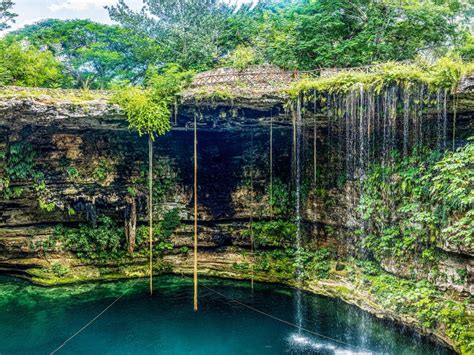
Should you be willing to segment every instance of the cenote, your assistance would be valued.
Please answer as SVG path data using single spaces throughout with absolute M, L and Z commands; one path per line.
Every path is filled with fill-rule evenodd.
M 474 38 L 472 34 L 472 1 L 458 0 L 252 0 L 113 0 L 91 1 L 63 0 L 33 1 L 38 7 L 71 12 L 75 9 L 108 11 L 114 26 L 85 20 L 44 20 L 6 34 L 16 12 L 16 1 L 1 0 L 0 5 L 0 291 L 0 354 L 267 354 L 302 353 L 327 354 L 474 354 Z
M 0 353 L 5 354 L 48 354 L 56 349 L 122 294 L 121 298 L 92 324 L 65 344 L 57 353 L 72 354 L 112 353 L 121 354 L 246 354 L 305 353 L 330 354 L 449 354 L 447 350 L 408 330 L 404 330 L 390 322 L 382 321 L 354 307 L 337 300 L 305 293 L 302 298 L 303 312 L 302 327 L 326 337 L 320 337 L 295 328 L 263 314 L 268 314 L 291 323 L 295 323 L 295 293 L 293 289 L 277 285 L 256 283 L 252 292 L 249 282 L 232 281 L 217 279 L 201 279 L 200 311 L 195 313 L 192 309 L 192 279 L 175 276 L 163 276 L 154 279 L 156 287 L 151 298 L 148 292 L 148 283 L 143 279 L 106 283 L 91 283 L 69 286 L 47 288 L 34 286 L 22 280 L 5 277 L 0 277 L 0 332 L 1 336 Z M 238 302 L 254 308 L 260 312 L 241 306 Z

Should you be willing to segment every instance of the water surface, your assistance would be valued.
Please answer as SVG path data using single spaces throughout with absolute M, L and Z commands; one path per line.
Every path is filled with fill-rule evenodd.
M 330 340 L 305 332 L 229 300 L 231 298 L 288 322 L 295 323 L 295 290 L 278 285 L 256 284 L 252 293 L 248 282 L 242 282 L 213 279 L 201 279 L 199 312 L 193 312 L 191 279 L 174 276 L 164 276 L 155 279 L 156 288 L 153 297 L 149 297 L 147 280 L 136 280 L 108 283 L 95 283 L 62 287 L 42 288 L 14 278 L 0 277 L 0 354 L 49 354 L 125 292 L 124 296 L 99 318 L 60 349 L 57 354 L 265 354 L 292 353 L 345 354 L 448 354 L 448 350 L 440 347 L 417 335 L 388 322 L 379 320 L 354 307 L 337 300 L 306 293 L 302 293 L 302 326 L 307 329 L 334 339 Z M 226 298 L 210 290 L 206 286 L 223 294 Z

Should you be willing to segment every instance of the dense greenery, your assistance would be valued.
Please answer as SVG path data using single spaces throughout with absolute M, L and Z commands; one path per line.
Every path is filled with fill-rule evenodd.
M 474 225 L 472 217 L 474 213 L 474 171 L 471 166 L 474 159 L 474 144 L 471 142 L 454 152 L 447 152 L 442 158 L 438 152 L 421 151 L 406 159 L 399 159 L 394 163 L 386 166 L 374 165 L 363 184 L 363 192 L 360 202 L 360 209 L 363 219 L 367 221 L 367 230 L 369 234 L 364 240 L 364 246 L 373 253 L 378 261 L 390 256 L 400 259 L 412 258 L 416 255 L 426 262 L 436 259 L 435 246 L 447 244 L 451 247 L 472 252 L 474 248 Z
M 242 232 L 243 236 L 250 236 L 250 233 L 253 233 L 254 242 L 256 247 L 264 246 L 283 247 L 289 247 L 293 245 L 294 237 L 297 228 L 293 222 L 282 220 L 273 220 L 271 221 L 260 221 L 252 224 L 252 231 L 248 230 Z
M 289 69 L 314 69 L 322 67 L 348 67 L 388 61 L 413 60 L 419 55 L 427 57 L 439 57 L 449 52 L 456 53 L 468 61 L 472 60 L 472 36 L 468 28 L 469 6 L 462 0 L 397 1 L 393 0 L 376 1 L 360 0 L 280 1 L 262 0 L 254 7 L 245 4 L 240 7 L 218 0 L 145 0 L 143 11 L 135 11 L 128 7 L 126 0 L 108 8 L 111 18 L 121 25 L 104 25 L 85 20 L 45 20 L 11 33 L 1 40 L 0 55 L 0 73 L 13 72 L 2 79 L 4 84 L 32 86 L 110 88 L 114 82 L 124 80 L 137 84 L 143 83 L 150 68 L 155 67 L 161 69 L 173 62 L 188 70 L 200 71 L 221 66 L 232 66 L 241 70 L 252 64 L 269 63 Z M 0 27 L 5 27 L 12 18 L 11 1 L 2 1 Z
M 202 70 L 215 65 L 218 58 L 224 53 L 219 41 L 221 35 L 225 29 L 226 21 L 232 14 L 232 7 L 218 0 L 145 0 L 144 11 L 133 11 L 126 5 L 127 1 L 120 0 L 118 4 L 109 8 L 111 18 L 120 23 L 125 27 L 154 39 L 161 46 L 162 52 L 161 61 L 165 63 L 174 62 L 188 69 Z
M 64 72 L 64 66 L 48 51 L 41 51 L 35 47 L 24 43 L 4 41 L 0 41 L 0 85 L 30 86 L 37 87 L 56 87 L 68 85 Z
M 455 57 L 444 57 L 432 64 L 420 60 L 413 63 L 400 63 L 390 62 L 373 67 L 369 72 L 365 72 L 343 71 L 335 75 L 329 77 L 309 78 L 305 78 L 296 83 L 289 89 L 289 93 L 294 96 L 303 93 L 310 93 L 313 91 L 324 93 L 328 92 L 333 93 L 343 93 L 362 85 L 366 89 L 370 89 L 376 93 L 380 93 L 382 89 L 386 88 L 392 85 L 409 86 L 420 84 L 427 86 L 429 90 L 434 91 L 442 88 L 453 92 L 458 86 L 461 78 L 466 75 L 474 72 L 474 63 L 466 63 Z
M 443 329 L 449 338 L 453 339 L 463 354 L 468 354 L 474 352 L 474 339 L 472 331 L 472 321 L 468 305 L 470 301 L 469 298 L 462 302 L 446 299 L 445 295 L 434 286 L 425 280 L 416 282 L 401 279 L 378 270 L 376 266 L 371 266 L 368 273 L 366 272 L 361 281 L 362 286 L 368 288 L 370 292 L 381 305 L 387 309 L 402 315 L 415 316 L 420 322 L 422 327 L 426 329 Z
M 182 72 L 178 66 L 170 65 L 160 72 L 156 70 L 150 70 L 147 75 L 145 86 L 134 86 L 128 85 L 122 86 L 117 89 L 112 101 L 118 104 L 126 114 L 128 119 L 130 129 L 136 130 L 140 135 L 145 134 L 150 135 L 153 139 L 154 135 L 162 135 L 171 129 L 170 123 L 171 111 L 171 106 L 174 102 L 175 96 L 190 80 L 192 76 L 192 72 Z
M 103 261 L 111 260 L 115 259 L 123 254 L 124 244 L 125 239 L 122 228 L 118 228 L 111 218 L 104 216 L 99 216 L 96 227 L 88 225 L 82 225 L 77 229 L 66 229 L 61 226 L 56 227 L 54 237 L 63 243 L 65 249 L 74 252 L 80 259 Z
M 137 83 L 142 80 L 150 65 L 156 64 L 161 52 L 160 47 L 156 42 L 145 36 L 140 35 L 118 26 L 113 26 L 96 23 L 86 20 L 72 20 L 64 21 L 51 19 L 42 21 L 24 28 L 9 35 L 8 41 L 12 42 L 25 41 L 38 48 L 42 48 L 45 53 L 51 52 L 55 58 L 59 59 L 64 68 L 63 73 L 69 80 L 64 84 L 73 87 L 108 88 L 113 81 L 126 80 Z M 34 86 L 45 86 L 43 85 L 30 85 Z
M 145 12 L 134 11 L 127 7 L 126 1 L 121 0 L 119 5 L 109 8 L 111 17 L 127 27 L 144 33 L 158 40 L 171 58 L 187 68 L 204 69 L 214 66 L 231 51 L 242 52 L 242 48 L 252 48 L 251 60 L 237 62 L 237 68 L 246 62 L 252 64 L 255 60 L 275 64 L 285 68 L 308 69 L 323 67 L 363 65 L 378 61 L 412 59 L 423 50 L 440 54 L 447 51 L 449 45 L 462 46 L 467 39 L 467 27 L 468 5 L 458 0 L 419 1 L 411 0 L 402 1 L 332 0 L 290 2 L 286 1 L 260 1 L 254 9 L 244 6 L 237 11 L 232 7 L 215 0 L 171 1 L 147 0 Z
M 33 249 L 41 248 L 44 251 L 50 251 L 56 248 L 60 245 L 64 250 L 72 252 L 79 258 L 85 261 L 92 262 L 107 262 L 124 260 L 131 257 L 136 257 L 145 256 L 147 251 L 148 230 L 145 226 L 138 228 L 136 244 L 136 249 L 132 256 L 127 253 L 125 234 L 122 226 L 117 225 L 112 218 L 103 215 L 98 217 L 96 224 L 82 224 L 77 228 L 67 228 L 61 225 L 57 226 L 51 239 L 40 245 L 34 245 Z M 161 256 L 164 251 L 173 249 L 174 245 L 170 240 L 172 234 L 181 224 L 179 215 L 177 210 L 172 210 L 165 213 L 162 219 L 158 224 L 154 231 L 153 240 L 153 247 Z

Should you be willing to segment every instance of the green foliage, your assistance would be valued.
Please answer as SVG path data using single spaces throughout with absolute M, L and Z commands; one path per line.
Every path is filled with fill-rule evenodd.
M 10 145 L 9 151 L 5 168 L 5 171 L 11 180 L 23 180 L 29 178 L 33 169 L 35 162 L 36 154 L 32 147 L 30 143 L 24 142 L 17 142 Z
M 171 250 L 175 247 L 174 246 L 170 239 L 173 233 L 181 224 L 179 212 L 176 208 L 165 213 L 154 230 L 153 231 L 153 248 L 158 255 L 163 255 L 164 251 Z M 142 251 L 147 251 L 148 246 L 147 246 L 149 235 L 149 231 L 148 227 L 142 226 L 137 229 L 137 238 L 136 242 L 139 254 Z M 186 253 L 186 249 L 181 248 L 180 252 Z
M 293 197 L 289 189 L 288 185 L 284 184 L 280 179 L 277 178 L 273 180 L 272 189 L 272 193 L 270 197 L 270 204 L 272 208 L 272 212 L 274 216 L 287 216 L 292 213 L 293 203 Z M 267 194 L 270 195 L 269 185 L 267 187 Z
M 179 248 L 179 252 L 182 254 L 188 254 L 190 250 L 189 247 L 185 246 L 183 246 Z
M 226 65 L 237 69 L 241 70 L 245 69 L 251 65 L 260 63 L 259 62 L 258 56 L 256 51 L 253 47 L 238 45 L 225 62 Z
M 467 251 L 474 250 L 474 225 L 472 221 L 474 201 L 473 189 L 474 183 L 474 172 L 472 168 L 472 162 L 474 158 L 474 143 L 470 143 L 454 152 L 446 152 L 442 158 L 437 152 L 422 152 L 405 159 L 400 160 L 393 165 L 383 167 L 379 165 L 374 166 L 364 182 L 362 195 L 359 208 L 362 218 L 368 222 L 368 234 L 364 241 L 364 246 L 380 260 L 386 256 L 401 258 L 411 257 L 414 253 L 420 255 L 424 261 L 432 261 L 436 258 L 435 247 L 446 242 Z
M 100 183 L 103 183 L 109 176 L 113 171 L 113 165 L 111 161 L 109 159 L 105 158 L 101 158 L 98 165 L 94 170 L 93 174 L 94 180 Z
M 358 260 L 357 262 L 357 266 L 361 268 L 363 273 L 370 276 L 376 276 L 380 274 L 381 270 L 380 266 L 374 262 L 373 261 L 363 260 Z
M 230 35 L 226 38 L 235 44 L 235 37 L 239 38 L 240 42 L 255 48 L 265 61 L 290 69 L 314 69 L 320 67 L 339 67 L 356 66 L 393 60 L 399 61 L 415 58 L 421 50 L 429 50 L 437 56 L 446 52 L 450 45 L 458 46 L 463 44 L 465 30 L 464 23 L 469 20 L 463 11 L 469 7 L 467 3 L 456 0 L 440 1 L 399 1 L 389 0 L 381 1 L 353 0 L 321 0 L 317 1 L 285 2 L 281 1 L 272 6 L 263 5 L 250 12 L 239 15 L 229 21 L 229 26 L 236 35 Z
M 127 86 L 116 91 L 113 101 L 119 105 L 126 114 L 129 124 L 129 128 L 137 131 L 140 135 L 147 134 L 153 135 L 155 132 L 159 135 L 163 135 L 171 129 L 170 120 L 170 111 L 165 102 L 161 101 L 155 101 L 152 95 L 151 90 L 134 86 Z
M 460 48 L 458 50 L 459 55 L 466 61 L 474 61 L 474 35 L 470 34 L 467 35 L 466 43 Z
M 66 172 L 68 176 L 71 180 L 76 180 L 78 179 L 80 175 L 79 172 L 76 168 L 72 166 L 68 166 L 66 169 Z
M 264 246 L 283 247 L 290 247 L 293 243 L 296 230 L 295 224 L 289 221 L 284 220 L 261 221 L 252 224 L 252 229 L 254 236 L 254 242 L 257 247 Z M 248 229 L 242 232 L 243 236 L 249 237 L 251 232 Z
M 25 43 L 14 42 L 10 43 L 5 40 L 0 40 L 0 85 L 28 86 L 39 87 L 57 87 L 64 83 L 63 67 L 50 51 L 41 51 L 32 46 Z
M 302 261 L 304 273 L 307 278 L 312 278 L 325 279 L 329 277 L 330 269 L 330 260 L 332 259 L 333 253 L 327 248 L 320 248 L 315 251 L 311 251 L 305 250 L 300 254 L 300 260 Z
M 172 209 L 165 214 L 163 218 L 160 222 L 157 228 L 157 232 L 160 238 L 167 240 L 171 237 L 172 233 L 179 227 L 181 223 L 178 209 Z
M 414 314 L 421 323 L 424 328 L 429 329 L 441 328 L 460 348 L 462 353 L 472 353 L 474 342 L 472 331 L 472 324 L 469 317 L 468 310 L 465 304 L 447 299 L 432 285 L 426 281 L 413 282 L 399 279 L 391 275 L 385 274 L 375 277 L 368 277 L 370 291 L 385 308 L 392 310 L 400 314 Z M 468 298 L 465 302 L 469 302 Z
M 148 0 L 143 10 L 139 11 L 134 11 L 126 5 L 125 1 L 121 0 L 117 5 L 108 8 L 110 17 L 127 28 L 155 39 L 161 46 L 161 61 L 177 63 L 187 69 L 204 70 L 216 64 L 224 52 L 219 40 L 225 29 L 225 22 L 232 14 L 234 8 L 219 0 Z
M 68 274 L 69 272 L 69 268 L 66 266 L 65 266 L 58 262 L 53 262 L 50 269 L 53 274 L 58 277 L 62 277 Z
M 235 95 L 230 87 L 225 85 L 216 85 L 211 87 L 207 87 L 203 86 L 194 91 L 193 96 L 196 101 L 204 101 L 214 103 L 212 102 L 227 101 L 232 101 L 235 97 Z
M 31 178 L 35 162 L 36 153 L 35 152 L 30 144 L 25 142 L 17 142 L 10 145 L 8 153 L 2 152 L 2 159 L 7 159 L 3 165 L 4 174 L 0 178 L 0 192 L 4 199 L 17 198 L 21 197 L 24 188 L 16 187 L 11 187 L 12 182 Z
M 389 62 L 372 68 L 370 72 L 344 71 L 332 76 L 312 79 L 313 78 L 306 78 L 294 84 L 288 91 L 292 96 L 296 96 L 302 93 L 314 90 L 321 93 L 343 93 L 360 86 L 378 93 L 383 89 L 392 85 L 407 86 L 417 84 L 425 84 L 433 92 L 439 89 L 443 89 L 453 91 L 457 88 L 462 77 L 470 73 L 474 72 L 474 63 L 466 63 L 459 59 L 450 57 L 444 57 L 430 65 L 423 62 L 411 63 L 407 64 L 401 63 Z
M 126 253 L 124 244 L 125 240 L 124 229 L 117 226 L 110 217 L 104 216 L 99 216 L 97 226 L 82 224 L 79 228 L 71 229 L 67 229 L 60 226 L 56 227 L 54 234 L 54 238 L 60 241 L 66 250 L 71 251 L 80 258 L 85 260 L 103 262 L 123 257 Z
M 146 87 L 142 87 L 126 85 L 117 89 L 112 101 L 120 106 L 127 116 L 129 124 L 129 128 L 135 130 L 141 135 L 148 134 L 154 139 L 154 135 L 162 135 L 166 133 L 171 129 L 170 118 L 171 114 L 170 110 L 170 106 L 174 101 L 175 96 L 191 78 L 191 73 L 180 71 L 178 67 L 173 65 L 168 67 L 161 73 L 154 70 L 150 71 L 147 76 Z
M 25 27 L 7 37 L 12 41 L 27 41 L 39 48 L 46 48 L 58 58 L 67 69 L 70 79 L 69 85 L 78 88 L 90 87 L 95 89 L 100 88 L 108 88 L 113 81 L 124 80 L 138 82 L 144 79 L 147 69 L 158 61 L 162 48 L 152 39 L 115 25 L 108 25 L 96 23 L 88 20 L 64 20 L 48 19 Z
M 330 277 L 331 261 L 333 257 L 333 252 L 327 248 L 322 248 L 315 250 L 303 250 L 298 253 L 294 248 L 288 248 L 284 249 L 278 249 L 266 251 L 258 250 L 256 260 L 255 271 L 259 272 L 264 272 L 274 278 L 284 280 L 294 280 L 297 271 L 301 265 L 300 274 L 305 280 L 320 279 L 324 279 Z
M 294 260 L 289 253 L 285 250 L 277 249 L 270 251 L 258 251 L 254 266 L 256 272 L 265 272 L 268 276 L 273 277 L 277 279 L 284 280 L 294 280 L 296 270 L 294 264 Z

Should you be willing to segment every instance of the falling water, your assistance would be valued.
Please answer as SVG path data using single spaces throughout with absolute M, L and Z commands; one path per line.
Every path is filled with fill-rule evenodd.
M 301 256 L 302 256 L 301 229 L 301 150 L 302 128 L 301 105 L 301 97 L 299 97 L 297 101 L 296 114 L 294 128 L 295 128 L 294 139 L 294 147 L 295 175 L 295 205 L 296 239 L 296 274 L 297 282 L 296 305 L 296 323 L 300 329 L 302 326 L 302 303 L 301 301 L 302 297 L 301 293 L 302 279 L 302 268 L 303 268 Z
M 404 91 L 403 104 L 403 155 L 405 158 L 408 154 L 409 134 L 409 126 L 410 104 L 410 92 L 406 87 Z
M 436 103 L 437 109 L 437 136 L 436 140 L 437 144 L 437 149 L 440 150 L 442 149 L 442 124 L 443 126 L 442 120 L 442 116 L 443 116 L 441 108 L 442 97 L 442 93 L 440 88 L 437 91 Z
M 442 149 L 445 150 L 446 150 L 447 146 L 447 94 L 446 89 L 443 94 L 443 100 L 442 123 L 443 121 L 442 130 L 442 135 L 443 140 Z

